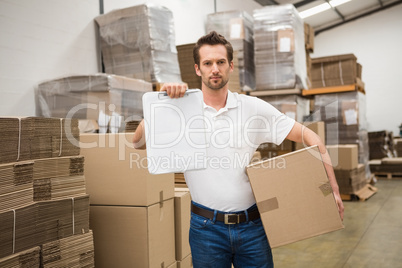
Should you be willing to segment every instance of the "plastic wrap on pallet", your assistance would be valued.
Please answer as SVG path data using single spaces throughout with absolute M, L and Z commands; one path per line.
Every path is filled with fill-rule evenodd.
M 225 12 L 220 12 L 207 15 L 206 28 L 206 32 L 215 31 L 224 36 L 230 41 L 235 52 L 237 51 L 238 60 L 239 78 L 240 84 L 236 86 L 245 91 L 255 90 L 255 75 L 254 52 L 253 23 L 253 17 L 244 11 L 227 11 Z
M 298 95 L 276 95 L 274 96 L 270 96 L 258 97 L 272 105 L 280 111 L 293 119 L 301 123 L 305 121 L 303 120 L 309 115 L 310 111 L 310 103 L 309 99 L 307 99 Z
M 256 90 L 262 90 L 273 89 L 294 88 L 297 86 L 301 88 L 307 88 L 307 77 L 306 58 L 304 36 L 304 24 L 297 11 L 294 6 L 290 4 L 285 5 L 269 6 L 254 10 L 253 16 L 254 18 L 254 42 L 255 54 L 256 76 Z
M 370 171 L 368 163 L 369 159 L 369 146 L 366 115 L 366 97 L 363 93 L 356 91 L 352 92 L 337 93 L 329 94 L 315 95 L 314 104 L 315 102 L 314 115 L 313 113 L 314 120 L 320 121 L 324 121 L 326 130 L 326 144 L 330 145 L 343 144 L 359 144 L 359 163 L 365 164 L 367 177 L 370 175 Z
M 175 42 L 175 34 L 173 16 L 172 12 L 168 9 L 164 7 L 150 4 L 136 6 L 112 11 L 106 14 L 96 17 L 95 19 L 99 26 L 99 31 L 102 55 L 104 65 L 106 73 L 116 74 L 144 80 L 150 82 L 174 82 L 181 81 L 180 73 Z
M 152 91 L 152 84 L 142 80 L 129 78 L 121 76 L 105 74 L 96 74 L 92 75 L 83 75 L 69 76 L 43 82 L 38 85 L 35 92 L 37 105 L 37 115 L 47 117 L 55 117 L 85 119 L 97 120 L 100 127 L 113 124 L 117 131 L 122 126 L 124 121 L 131 120 L 139 121 L 143 116 L 142 97 L 145 92 Z

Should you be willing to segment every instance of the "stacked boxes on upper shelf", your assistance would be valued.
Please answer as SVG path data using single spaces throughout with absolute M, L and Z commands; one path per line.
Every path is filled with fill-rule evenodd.
M 52 117 L 65 117 L 90 120 L 95 120 L 99 128 L 99 132 L 118 132 L 125 128 L 124 122 L 134 121 L 139 122 L 143 117 L 142 97 L 144 93 L 152 91 L 152 84 L 142 80 L 121 76 L 106 74 L 96 74 L 94 75 L 83 75 L 67 76 L 62 78 L 46 81 L 39 84 L 36 91 L 37 107 L 37 114 L 41 116 Z
M 358 84 L 363 84 L 361 83 L 362 75 L 362 65 L 357 62 L 357 57 L 353 54 L 343 54 L 317 58 L 312 59 L 311 75 L 312 79 L 312 88 L 317 88 L 339 86 Z
M 229 81 L 229 89 L 234 92 L 255 90 L 255 75 L 254 52 L 253 23 L 253 19 L 246 11 L 228 11 L 226 12 L 221 12 L 210 14 L 207 17 L 206 28 L 208 32 L 215 31 L 224 36 L 232 44 L 234 52 L 234 56 L 233 60 L 234 64 L 234 70 Z
M 68 265 L 76 267 L 94 267 L 94 250 L 92 233 L 89 229 L 89 197 L 86 193 L 84 170 L 84 158 L 80 156 L 78 120 L 73 119 L 28 117 L 0 118 L 0 147 L 3 148 L 0 153 L 0 267 L 6 267 L 10 264 L 33 267 L 63 267 Z
M 152 175 L 148 172 L 146 150 L 135 150 L 132 141 L 133 137 L 132 133 L 81 134 L 81 152 L 86 158 L 85 175 L 87 179 L 87 186 L 88 192 L 91 196 L 91 204 L 90 225 L 94 232 L 95 250 L 95 259 L 96 267 L 167 267 L 176 263 L 175 253 L 174 186 L 174 174 Z
M 150 4 L 144 4 L 136 6 L 112 11 L 106 14 L 99 16 L 95 19 L 99 26 L 99 33 L 101 41 L 101 48 L 104 67 L 106 73 L 121 75 L 144 80 L 150 82 L 176 82 L 181 80 L 176 47 L 173 14 L 170 10 L 164 7 Z
M 304 36 L 304 24 L 295 7 L 290 4 L 285 5 L 269 6 L 254 10 L 254 33 L 255 51 L 256 85 L 256 90 L 282 89 L 307 88 L 307 79 L 306 60 Z

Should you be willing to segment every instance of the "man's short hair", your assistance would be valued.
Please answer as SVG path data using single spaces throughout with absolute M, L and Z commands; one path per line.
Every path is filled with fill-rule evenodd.
M 225 46 L 227 53 L 227 58 L 229 63 L 232 62 L 233 58 L 233 48 L 230 42 L 225 39 L 225 37 L 219 34 L 215 31 L 213 31 L 205 35 L 198 39 L 198 40 L 193 49 L 193 56 L 195 64 L 200 65 L 200 57 L 199 52 L 200 48 L 204 45 L 218 45 L 220 44 Z

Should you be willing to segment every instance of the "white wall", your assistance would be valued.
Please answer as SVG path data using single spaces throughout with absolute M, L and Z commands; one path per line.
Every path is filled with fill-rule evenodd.
M 80 73 L 93 73 L 98 71 L 98 65 L 96 53 L 95 31 L 93 19 L 99 12 L 99 2 L 92 0 L 34 0 L 0 0 L 0 116 L 28 115 L 35 115 L 34 92 L 34 86 L 41 81 L 65 75 Z
M 314 53 L 311 57 L 316 57 L 340 54 L 351 53 L 355 54 L 359 63 L 363 65 L 362 79 L 365 83 L 367 116 L 369 131 L 389 130 L 394 132 L 394 135 L 399 134 L 399 130 L 398 126 L 402 123 L 402 85 L 401 81 L 402 63 L 402 5 L 398 5 L 390 8 L 322 33 L 316 36 Z

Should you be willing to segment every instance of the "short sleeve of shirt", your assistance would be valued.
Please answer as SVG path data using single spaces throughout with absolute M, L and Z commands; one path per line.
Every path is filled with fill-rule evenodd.
M 259 143 L 269 142 L 274 144 L 279 145 L 283 142 L 288 135 L 295 124 L 295 120 L 289 117 L 282 113 L 270 104 L 269 103 L 255 97 L 255 102 L 257 110 L 258 117 L 260 118 L 258 127 L 265 131 L 261 131 L 261 135 L 259 135 L 258 140 Z

